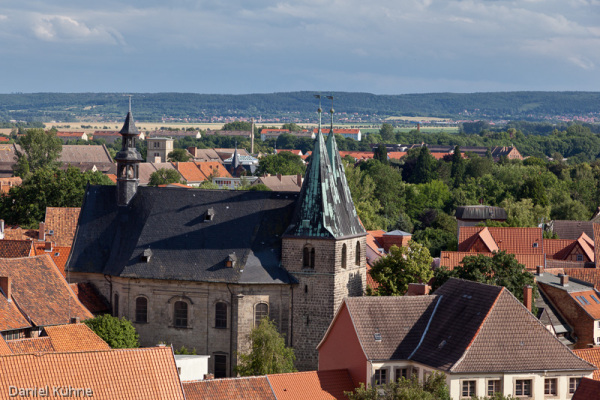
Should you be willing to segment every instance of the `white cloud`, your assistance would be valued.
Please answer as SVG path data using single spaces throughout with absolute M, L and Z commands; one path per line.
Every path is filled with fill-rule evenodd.
M 86 24 L 68 16 L 54 15 L 41 15 L 34 18 L 33 25 L 31 28 L 34 34 L 37 38 L 45 41 L 56 42 L 96 43 L 109 44 L 116 44 L 125 45 L 123 37 L 116 29 L 99 25 L 91 28 Z

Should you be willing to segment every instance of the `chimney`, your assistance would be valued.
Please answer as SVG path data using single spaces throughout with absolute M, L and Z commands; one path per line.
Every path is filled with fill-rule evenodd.
M 8 301 L 11 302 L 12 296 L 11 282 L 11 278 L 9 277 L 0 277 L 0 288 L 5 295 Z
M 40 221 L 39 226 L 38 240 L 43 241 L 45 240 L 45 223 Z
M 538 276 L 543 276 L 544 268 L 544 266 L 536 266 L 536 272 Z
M 408 296 L 413 296 L 428 295 L 430 291 L 431 287 L 428 285 L 424 283 L 409 283 L 408 288 L 408 289 L 405 295 Z
M 297 184 L 300 188 L 302 185 L 302 176 L 301 174 L 297 174 Z
M 532 286 L 528 285 L 523 288 L 523 302 L 526 308 L 531 312 L 532 308 L 532 304 L 533 290 Z
M 279 180 L 280 182 L 282 180 L 282 176 L 281 173 L 277 173 L 277 177 Z
M 4 220 L 2 219 L 0 219 L 0 239 L 4 239 L 5 230 L 4 224 Z
M 80 318 L 78 317 L 71 317 L 70 322 L 72 324 L 79 324 L 80 322 Z
M 206 374 L 204 374 L 204 380 L 210 380 L 214 379 L 214 374 L 210 373 Z
M 559 274 L 560 281 L 560 285 L 564 287 L 568 286 L 569 278 L 567 274 Z
M 48 241 L 47 240 L 44 244 L 44 250 L 48 252 L 52 251 L 52 242 Z

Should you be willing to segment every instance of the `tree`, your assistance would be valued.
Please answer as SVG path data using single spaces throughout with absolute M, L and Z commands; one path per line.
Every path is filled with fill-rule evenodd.
M 464 177 L 466 168 L 465 163 L 462 157 L 462 154 L 458 145 L 455 148 L 452 156 L 451 173 L 450 175 L 454 182 L 454 187 L 460 186 L 464 181 Z
M 502 286 L 506 288 L 519 300 L 523 302 L 523 288 L 528 285 L 533 287 L 534 298 L 537 297 L 537 289 L 535 283 L 533 274 L 527 271 L 524 265 L 518 263 L 514 255 L 501 250 L 490 257 L 481 254 L 464 257 L 461 263 L 462 265 L 450 271 L 443 267 L 437 269 L 435 273 L 435 280 L 434 288 L 441 286 L 451 277 L 469 280 L 497 286 Z
M 123 318 L 114 317 L 108 314 L 104 314 L 83 322 L 101 338 L 108 343 L 110 347 L 114 349 L 123 348 L 135 348 L 139 347 L 138 334 L 134 326 L 127 319 Z
M 426 183 L 432 180 L 436 179 L 436 174 L 435 170 L 436 160 L 431 154 L 429 150 L 426 146 L 422 146 L 420 150 L 419 154 L 417 158 L 412 176 L 410 180 L 411 183 Z
M 374 152 L 374 156 L 373 158 L 384 164 L 388 164 L 387 149 L 385 145 L 381 143 L 380 143 L 377 148 L 375 148 Z
M 17 162 L 14 167 L 15 175 L 23 178 L 36 171 L 43 168 L 49 168 L 58 166 L 58 161 L 62 148 L 62 141 L 56 135 L 55 131 L 46 132 L 42 129 L 28 129 L 25 134 L 20 140 L 21 151 L 16 151 Z
M 383 123 L 378 133 L 382 136 L 381 137 L 384 142 L 389 143 L 393 142 L 395 138 L 395 135 L 394 130 L 392 125 L 388 123 Z
M 251 344 L 251 351 L 247 354 L 238 354 L 239 358 L 239 362 L 236 368 L 236 372 L 243 376 L 261 375 L 292 372 L 296 371 L 293 364 L 295 360 L 294 350 L 290 347 L 286 347 L 284 337 L 277 330 L 275 323 L 267 317 L 261 320 L 259 325 L 252 330 L 248 337 Z
M 408 288 L 408 283 L 427 283 L 434 276 L 431 266 L 433 260 L 427 248 L 416 242 L 410 241 L 406 247 L 402 247 L 392 246 L 387 256 L 380 258 L 370 270 L 370 274 L 379 285 L 375 294 L 386 296 L 392 296 L 404 295 Z
M 168 159 L 168 161 L 173 162 L 187 162 L 190 158 L 190 156 L 186 150 L 184 149 L 176 148 L 178 149 L 175 149 L 167 155 Z
M 288 151 L 281 151 L 278 153 L 264 156 L 259 159 L 259 165 L 257 171 L 257 175 L 269 174 L 273 175 L 277 174 L 288 175 L 304 174 L 305 168 L 303 161 L 301 157 Z
M 283 123 L 282 129 L 286 129 L 292 132 L 298 132 L 302 130 L 302 128 L 295 123 L 285 123 L 284 125 Z
M 391 382 L 385 385 L 365 387 L 364 382 L 353 392 L 344 392 L 349 400 L 451 400 L 446 382 L 446 378 L 444 373 L 435 372 L 427 378 L 422 386 L 416 376 L 411 379 L 402 378 L 395 382 Z
M 163 185 L 173 183 L 180 183 L 181 179 L 181 176 L 178 171 L 173 169 L 161 168 L 151 174 L 148 185 L 153 186 Z
M 252 127 L 252 126 L 251 122 L 239 121 L 235 121 L 233 122 L 227 123 L 223 126 L 222 130 L 227 131 L 251 131 Z
M 113 185 L 112 181 L 100 172 L 88 171 L 84 173 L 74 167 L 70 167 L 66 170 L 54 169 L 39 169 L 26 178 L 20 186 L 11 188 L 8 194 L 0 196 L 0 214 L 8 224 L 16 224 L 25 227 L 37 227 L 39 221 L 44 219 L 46 207 L 81 207 L 85 191 L 86 185 Z

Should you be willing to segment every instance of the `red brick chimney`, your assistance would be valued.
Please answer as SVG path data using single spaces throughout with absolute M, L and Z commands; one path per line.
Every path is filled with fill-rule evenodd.
M 523 288 L 523 302 L 526 308 L 531 312 L 532 308 L 533 289 L 532 286 L 528 285 Z
M 536 272 L 538 276 L 543 276 L 544 268 L 544 266 L 536 266 Z
M 429 285 L 422 283 L 409 283 L 408 288 L 408 289 L 405 295 L 407 296 L 411 296 L 428 295 L 430 291 L 431 287 Z
M 561 286 L 568 286 L 569 278 L 567 274 L 561 274 L 559 275 L 560 281 Z
M 0 277 L 0 288 L 5 295 L 9 302 L 10 302 L 12 297 L 11 278 L 9 277 Z
M 38 240 L 43 241 L 45 240 L 45 224 L 44 222 L 40 222 L 39 224 L 38 239 Z
M 276 175 L 280 182 L 282 180 L 282 176 L 281 173 L 277 173 L 277 175 Z
M 297 174 L 297 184 L 300 188 L 302 185 L 302 176 L 301 174 Z

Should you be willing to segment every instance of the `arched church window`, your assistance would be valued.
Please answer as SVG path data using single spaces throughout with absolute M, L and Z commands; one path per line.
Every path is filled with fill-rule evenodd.
M 314 268 L 315 254 L 315 248 L 309 245 L 306 245 L 303 249 L 303 268 Z
M 174 326 L 177 327 L 184 328 L 188 327 L 188 304 L 183 301 L 178 301 L 174 303 Z
M 255 326 L 259 326 L 262 319 L 268 317 L 268 304 L 266 303 L 258 303 L 255 307 Z
M 355 263 L 356 265 L 360 265 L 361 261 L 361 250 L 360 241 L 357 241 L 356 243 L 355 256 Z
M 148 321 L 148 302 L 147 298 L 141 296 L 136 298 L 135 307 L 135 322 L 142 323 L 147 323 Z
M 342 255 L 341 264 L 342 268 L 346 269 L 347 267 L 347 248 L 346 244 L 343 244 L 342 249 Z

